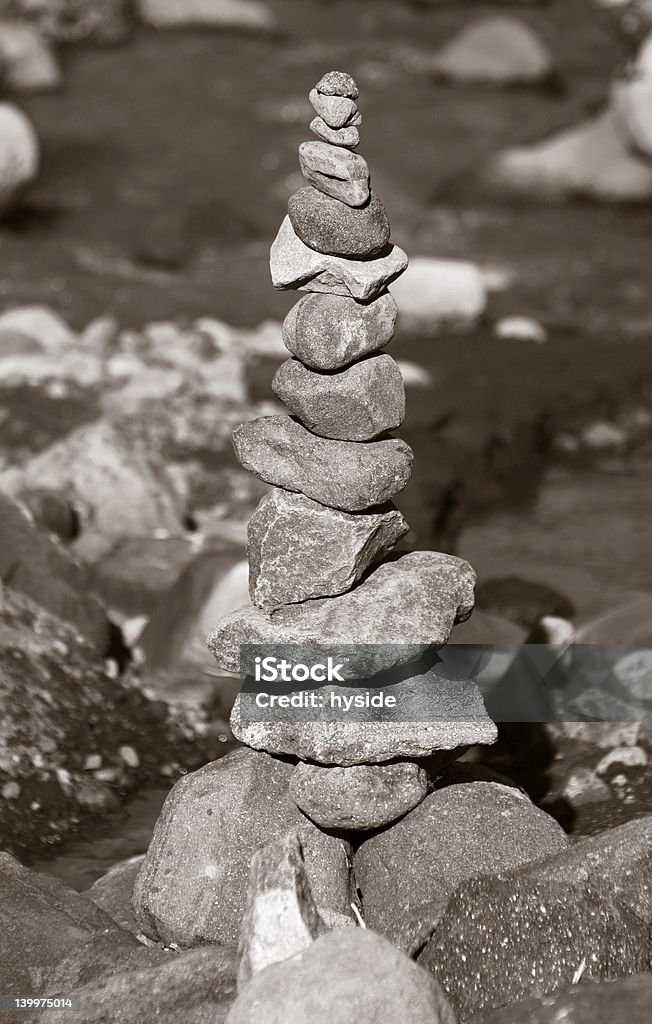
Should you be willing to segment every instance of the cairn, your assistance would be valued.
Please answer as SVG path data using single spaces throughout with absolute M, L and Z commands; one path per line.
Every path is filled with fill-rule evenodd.
M 354 152 L 360 142 L 357 83 L 345 72 L 326 73 L 309 95 L 317 116 L 310 126 L 317 139 L 299 146 L 300 167 L 308 184 L 290 197 L 287 214 L 270 252 L 273 286 L 305 292 L 283 322 L 283 339 L 292 356 L 278 370 L 271 385 L 292 416 L 267 416 L 237 427 L 233 439 L 238 459 L 250 472 L 275 487 L 260 503 L 247 528 L 251 605 L 228 616 L 209 638 L 209 645 L 222 668 L 239 669 L 241 644 L 298 645 L 309 652 L 332 646 L 362 678 L 417 660 L 427 648 L 445 643 L 455 622 L 466 619 L 473 608 L 474 572 L 465 561 L 442 553 L 414 552 L 387 559 L 388 553 L 409 529 L 392 500 L 410 479 L 413 455 L 407 443 L 391 435 L 405 415 L 405 390 L 396 360 L 383 351 L 394 334 L 398 308 L 387 287 L 407 267 L 407 255 L 390 241 L 390 225 L 384 205 L 373 190 L 366 160 Z M 241 693 L 230 720 L 236 738 L 256 749 L 300 759 L 290 791 L 300 808 L 320 826 L 371 830 L 409 812 L 427 793 L 427 775 L 414 758 L 452 759 L 470 744 L 492 742 L 496 731 L 473 684 L 447 677 L 439 665 L 429 671 L 422 664 L 396 688 L 403 708 L 423 702 L 436 709 L 438 687 L 442 715 L 429 714 L 423 721 L 380 721 L 372 715 L 363 721 L 247 721 Z

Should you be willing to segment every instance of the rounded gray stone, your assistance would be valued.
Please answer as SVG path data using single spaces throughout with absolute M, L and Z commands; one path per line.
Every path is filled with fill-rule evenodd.
M 370 513 L 350 514 L 324 506 L 300 494 L 275 488 L 262 499 L 248 525 L 249 590 L 253 605 L 268 611 L 293 603 L 340 594 L 350 589 L 374 562 L 391 549 L 409 528 L 400 512 L 390 504 Z
M 356 104 L 353 99 L 346 97 L 324 95 L 316 89 L 312 89 L 309 95 L 309 99 L 316 113 L 332 128 L 339 129 L 353 124 L 357 126 L 361 123 L 362 119 Z
M 400 370 L 396 362 L 387 353 L 367 358 L 343 370 L 328 374 L 312 371 L 295 359 L 288 360 L 279 367 L 272 381 L 272 388 L 275 394 L 310 431 L 323 437 L 362 442 L 371 440 L 386 432 L 394 430 L 402 423 L 405 413 L 405 390 Z
M 292 307 L 283 324 L 283 339 L 287 349 L 303 363 L 312 369 L 324 371 L 340 369 L 381 349 L 392 340 L 398 313 L 397 303 L 387 290 L 369 304 L 360 303 L 351 298 L 338 295 L 308 294 Z
M 358 128 L 353 125 L 340 129 L 334 129 L 327 125 L 323 118 L 316 116 L 309 125 L 311 131 L 321 140 L 332 144 L 354 149 L 359 145 L 360 139 L 360 134 Z
M 318 92 L 328 96 L 341 96 L 356 100 L 359 95 L 359 89 L 354 79 L 348 73 L 340 71 L 330 71 L 325 74 L 315 86 Z
M 357 512 L 386 502 L 403 489 L 410 479 L 413 457 L 412 451 L 405 442 L 394 438 L 361 443 L 320 438 L 289 416 L 268 416 L 241 424 L 233 431 L 233 444 L 240 463 L 260 479 L 287 490 L 300 492 L 324 505 L 350 512 Z
M 390 242 L 390 225 L 384 205 L 372 191 L 366 205 L 359 207 L 352 207 L 311 186 L 306 186 L 289 198 L 288 211 L 295 233 L 305 244 L 319 252 L 337 256 L 346 256 L 361 259 L 370 259 L 380 255 Z
M 363 830 L 378 828 L 400 818 L 423 800 L 428 790 L 428 773 L 415 762 L 400 762 L 386 765 L 360 765 L 348 767 L 324 767 L 314 764 L 300 763 L 295 769 L 290 782 L 290 793 L 301 810 L 318 825 L 325 828 Z

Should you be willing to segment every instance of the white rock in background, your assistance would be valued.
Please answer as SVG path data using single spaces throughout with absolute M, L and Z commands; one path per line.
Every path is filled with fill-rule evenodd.
M 405 273 L 393 283 L 390 290 L 398 305 L 401 322 L 404 326 L 422 327 L 435 327 L 447 324 L 459 326 L 471 326 L 482 316 L 486 308 L 487 294 L 484 277 L 480 268 L 471 262 L 454 260 L 443 260 L 426 257 L 416 257 L 411 260 Z
M 605 421 L 597 421 L 584 429 L 581 433 L 581 441 L 586 447 L 594 450 L 611 449 L 615 449 L 623 447 L 627 442 L 628 438 L 626 432 L 615 424 Z
M 508 16 L 488 16 L 475 22 L 461 31 L 434 57 L 431 68 L 436 74 L 455 82 L 487 83 L 499 86 L 505 86 L 521 83 L 538 84 L 550 78 L 553 70 L 552 60 L 547 49 L 534 31 L 527 24 Z
M 263 3 L 258 0 L 137 0 L 137 11 L 142 20 L 156 28 L 176 28 L 194 26 L 202 26 L 212 28 L 240 29 L 265 32 L 274 31 L 277 26 L 276 19 L 272 11 Z
M 402 375 L 405 386 L 409 388 L 421 388 L 428 389 L 432 387 L 434 383 L 432 375 L 427 369 L 411 361 L 405 360 L 396 360 L 397 364 Z
M 652 76 L 651 78 L 619 82 L 614 86 L 612 93 L 614 108 L 625 143 L 635 154 L 652 161 Z
M 57 353 L 75 343 L 76 335 L 61 316 L 47 307 L 43 306 L 27 306 L 10 309 L 0 315 L 0 332 L 6 331 L 17 333 L 38 343 L 41 349 L 49 353 Z
M 536 320 L 530 317 L 513 315 L 505 317 L 496 322 L 493 329 L 493 334 L 497 339 L 506 340 L 526 341 L 540 344 L 547 342 L 547 333 L 544 327 Z
M 37 176 L 39 164 L 39 144 L 35 130 L 26 116 L 14 104 L 0 103 L 0 217 L 18 201 L 24 192 Z
M 634 65 L 634 71 L 635 75 L 644 78 L 652 79 L 652 31 L 641 46 Z
M 55 90 L 62 85 L 62 76 L 57 59 L 49 43 L 37 28 L 18 22 L 0 21 L 0 76 L 9 90 L 22 93 L 45 92 Z
M 588 197 L 606 202 L 648 203 L 652 197 L 652 167 L 629 152 L 620 135 L 617 115 L 609 108 L 598 117 L 563 131 L 539 143 L 527 146 L 509 148 L 498 154 L 491 163 L 485 175 L 487 182 L 503 191 L 554 200 Z

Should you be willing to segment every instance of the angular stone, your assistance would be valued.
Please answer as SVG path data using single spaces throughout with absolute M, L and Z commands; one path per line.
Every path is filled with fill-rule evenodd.
M 363 259 L 369 259 L 381 254 L 390 242 L 390 224 L 383 204 L 373 192 L 365 205 L 355 208 L 313 187 L 305 187 L 290 197 L 288 205 L 289 216 L 296 234 L 309 247 L 321 253 Z
M 296 289 L 313 292 L 321 292 L 352 297 L 360 302 L 366 302 L 379 296 L 391 282 L 406 269 L 408 262 L 406 254 L 398 246 L 392 246 L 387 255 L 371 260 L 356 260 L 319 253 L 307 246 L 295 233 L 288 215 L 284 220 L 271 249 L 270 266 L 273 285 L 279 290 Z
M 238 974 L 238 988 L 242 989 L 252 976 L 271 964 L 287 959 L 307 949 L 315 939 L 329 930 L 320 916 L 314 901 L 306 873 L 299 833 L 295 831 L 255 852 L 251 862 L 247 908 L 242 927 L 239 947 L 240 959 Z
M 649 973 L 598 984 L 574 985 L 552 996 L 541 997 L 501 1008 L 482 1017 L 482 1024 L 566 1024 L 648 1024 L 652 1002 L 652 977 Z
M 358 128 L 354 124 L 341 129 L 333 129 L 320 117 L 315 117 L 310 124 L 311 131 L 323 141 L 353 149 L 359 145 L 360 135 Z
M 302 841 L 307 872 L 316 903 L 347 914 L 350 902 L 350 881 L 346 843 L 317 830 L 298 810 L 287 789 L 294 765 L 251 750 L 240 749 L 181 778 L 170 792 L 158 820 L 150 846 L 134 887 L 133 912 L 144 933 L 152 938 L 186 947 L 204 943 L 237 944 L 246 903 L 250 863 L 255 851 L 298 827 Z
M 474 570 L 464 560 L 439 552 L 412 552 L 379 566 L 354 590 L 336 597 L 289 605 L 268 615 L 250 606 L 239 609 L 222 620 L 208 639 L 208 645 L 223 668 L 238 673 L 240 665 L 239 648 L 241 644 L 289 644 L 314 645 L 321 653 L 328 644 L 340 649 L 348 645 L 379 645 L 376 650 L 361 649 L 354 659 L 355 647 L 347 664 L 350 678 L 354 675 L 365 678 L 418 658 L 428 646 L 446 644 L 454 623 L 468 619 L 473 607 Z M 424 756 L 421 743 L 416 739 L 404 752 L 405 756 Z M 454 730 L 455 722 L 447 722 L 439 727 L 442 733 Z M 365 763 L 370 758 L 360 757 L 349 763 Z M 383 756 L 371 760 L 388 760 Z M 439 749 L 435 743 L 428 749 Z M 341 731 L 345 724 L 337 723 Z
M 339 96 L 348 97 L 355 100 L 359 97 L 359 89 L 354 79 L 347 73 L 339 71 L 330 71 L 323 76 L 317 84 L 316 88 L 318 92 L 328 96 Z
M 240 463 L 257 477 L 275 486 L 302 493 L 325 505 L 345 511 L 357 512 L 388 501 L 405 487 L 410 477 L 413 455 L 407 443 L 394 438 L 363 444 L 345 441 L 324 439 L 312 434 L 292 418 L 283 416 L 268 416 L 240 424 L 233 432 L 233 444 Z
M 558 880 L 523 879 L 519 875 L 479 878 L 465 883 L 455 891 L 433 936 L 418 960 L 431 971 L 446 993 L 461 1022 L 499 1007 L 566 989 L 581 976 L 583 989 L 587 982 L 613 980 L 648 971 L 652 949 L 648 927 L 619 901 L 614 887 L 609 894 L 581 884 L 566 885 Z M 531 1018 L 524 1014 L 518 1020 L 530 1022 Z
M 568 845 L 568 838 L 555 819 L 538 808 L 519 790 L 494 783 L 472 782 L 444 786 L 435 790 L 412 811 L 390 827 L 364 841 L 357 851 L 355 862 L 356 880 L 362 894 L 365 919 L 369 926 L 392 940 L 399 934 L 404 920 L 417 914 L 423 905 L 449 897 L 462 882 L 481 875 L 498 873 L 564 850 Z
M 393 547 L 409 528 L 400 512 L 390 505 L 373 512 L 353 515 L 328 508 L 300 494 L 274 489 L 262 499 L 248 526 L 249 587 L 252 604 L 268 612 L 285 605 L 340 594 L 350 589 L 374 562 Z
M 392 340 L 398 311 L 396 302 L 390 292 L 385 292 L 372 302 L 365 305 L 340 295 L 306 295 L 292 307 L 283 324 L 283 338 L 286 348 L 309 368 L 325 371 L 340 369 L 381 349 Z
M 356 713 L 330 710 L 332 693 L 339 698 L 357 699 L 365 693 L 359 684 L 318 687 L 325 711 L 310 711 L 310 720 L 300 719 L 292 709 L 283 719 L 277 713 L 274 721 L 253 720 L 251 711 L 254 694 L 250 691 L 238 694 L 231 714 L 231 727 L 235 737 L 252 747 L 320 763 L 345 767 L 360 764 L 378 764 L 400 758 L 434 758 L 434 763 L 440 766 L 459 756 L 472 744 L 491 744 L 498 734 L 495 725 L 488 717 L 480 694 L 475 684 L 440 666 L 426 671 L 417 663 L 413 674 L 381 689 L 370 680 L 369 692 L 394 696 L 399 712 L 410 716 L 407 722 L 397 718 L 377 720 L 378 710 L 368 709 Z M 377 667 L 380 656 L 377 649 L 364 662 L 358 648 L 353 656 L 362 659 L 361 670 Z M 340 661 L 347 656 L 348 647 L 333 646 Z
M 403 1021 L 410 1024 L 455 1024 L 454 1015 L 435 980 L 388 942 L 371 931 L 360 928 L 348 928 L 323 935 L 303 953 L 269 967 L 255 976 L 233 1005 L 225 1024 L 359 1024 L 392 1024 Z
M 348 767 L 323 767 L 313 764 L 300 763 L 295 769 L 290 782 L 290 793 L 301 810 L 317 824 L 325 828 L 363 830 L 375 829 L 400 818 L 422 801 L 428 792 L 428 773 L 413 761 L 383 765 L 360 765 Z
M 296 359 L 286 360 L 277 371 L 272 382 L 273 392 L 310 431 L 323 437 L 360 442 L 371 440 L 386 432 L 396 429 L 402 423 L 405 413 L 405 391 L 400 369 L 390 355 L 382 354 L 366 359 L 338 372 L 323 374 L 309 369 Z
M 370 179 L 368 166 L 364 158 L 351 152 L 345 148 L 334 146 L 321 141 L 309 141 L 301 144 L 299 148 L 299 159 L 302 173 L 308 182 L 321 192 L 352 207 L 359 207 L 368 202 L 370 194 Z
M 354 124 L 358 126 L 361 122 L 361 117 L 356 104 L 353 99 L 347 97 L 333 96 L 327 96 L 314 89 L 309 92 L 309 99 L 316 113 L 332 128 L 339 129 Z

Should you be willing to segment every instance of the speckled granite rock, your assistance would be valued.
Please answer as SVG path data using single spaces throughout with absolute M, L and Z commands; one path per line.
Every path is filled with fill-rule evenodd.
M 332 128 L 338 129 L 352 125 L 359 126 L 363 120 L 353 99 L 346 97 L 324 95 L 315 88 L 309 94 L 309 99 L 316 113 Z
M 299 160 L 302 173 L 308 182 L 321 192 L 352 207 L 360 207 L 368 202 L 370 195 L 370 178 L 368 165 L 362 156 L 352 153 L 348 149 L 313 140 L 301 144 L 299 148 Z
M 310 124 L 311 131 L 323 141 L 336 145 L 344 146 L 351 149 L 356 148 L 360 140 L 360 134 L 358 128 L 352 125 L 339 129 L 333 129 L 319 116 L 314 118 Z
M 231 1008 L 226 1024 L 353 1024 L 408 1022 L 412 1024 L 455 1024 L 455 1018 L 439 987 L 431 977 L 391 944 L 369 930 L 354 928 L 330 933 L 320 938 L 301 954 L 271 966 L 255 976 Z
M 252 976 L 272 964 L 284 960 L 307 949 L 315 939 L 329 930 L 320 916 L 313 898 L 306 872 L 300 838 L 296 830 L 256 851 L 251 860 L 247 907 L 241 931 L 239 951 L 238 987 L 240 991 Z
M 305 855 L 306 869 L 316 902 L 342 913 L 349 912 L 350 883 L 346 843 L 317 830 L 298 810 L 287 790 L 294 765 L 251 750 L 237 750 L 180 779 L 171 791 L 158 820 L 150 846 L 134 888 L 133 912 L 145 935 L 184 947 L 210 942 L 237 945 L 246 900 L 250 862 L 255 851 L 298 827 Z
M 350 679 L 356 672 L 362 679 L 418 658 L 428 646 L 446 643 L 455 622 L 467 619 L 472 611 L 475 574 L 470 565 L 461 559 L 438 552 L 413 552 L 379 566 L 354 590 L 336 597 L 285 606 L 269 615 L 250 606 L 239 609 L 222 620 L 208 639 L 208 644 L 221 666 L 230 671 L 239 671 L 239 646 L 246 643 L 293 643 L 318 647 L 334 645 L 339 649 L 353 645 L 347 665 Z M 379 645 L 377 650 L 361 648 L 354 660 L 357 645 Z
M 366 203 L 356 208 L 311 186 L 307 186 L 291 196 L 288 205 L 289 216 L 296 235 L 309 247 L 321 253 L 360 259 L 369 259 L 380 256 L 390 241 L 390 225 L 384 205 L 373 192 Z
M 449 785 L 435 791 L 398 822 L 362 843 L 356 854 L 356 881 L 362 893 L 365 919 L 370 926 L 393 940 L 403 918 L 414 915 L 422 904 L 449 896 L 461 882 L 483 874 L 493 874 L 564 850 L 568 845 L 568 838 L 554 818 L 539 809 L 519 790 L 492 783 L 474 782 Z
M 617 979 L 649 970 L 652 949 L 648 927 L 612 895 L 585 885 L 549 880 L 524 879 L 518 876 L 476 879 L 463 884 L 453 895 L 434 935 L 418 960 L 433 973 L 445 991 L 461 1024 L 480 1012 L 551 993 L 569 987 L 579 971 L 583 982 Z
M 318 92 L 328 96 L 341 96 L 348 97 L 354 100 L 358 98 L 359 94 L 358 86 L 352 76 L 345 72 L 337 71 L 329 71 L 319 81 L 316 86 Z
M 340 371 L 327 374 L 312 371 L 295 359 L 287 360 L 277 371 L 272 382 L 272 388 L 275 394 L 310 431 L 323 437 L 354 441 L 369 441 L 400 426 L 405 414 L 405 390 L 400 369 L 392 357 L 385 353 L 368 358 Z
M 350 589 L 370 566 L 392 547 L 409 529 L 401 513 L 391 505 L 371 512 L 352 515 L 326 507 L 300 494 L 275 489 L 262 499 L 248 526 L 249 587 L 252 603 L 267 611 L 289 604 L 315 598 L 334 596 Z
M 377 440 L 366 444 L 319 438 L 290 417 L 268 416 L 241 424 L 233 431 L 233 444 L 240 463 L 257 477 L 275 486 L 302 493 L 325 505 L 346 511 L 357 512 L 388 501 L 405 487 L 410 477 L 413 456 L 408 444 L 398 439 Z
M 383 765 L 362 765 L 347 767 L 323 767 L 314 764 L 300 763 L 295 769 L 290 782 L 290 793 L 301 810 L 321 827 L 340 829 L 369 830 L 385 825 L 401 817 L 423 800 L 428 791 L 428 776 L 426 771 L 413 761 Z
M 350 296 L 361 302 L 366 302 L 375 298 L 397 277 L 404 271 L 408 263 L 406 254 L 398 246 L 392 246 L 388 254 L 373 260 L 354 260 L 319 253 L 309 247 L 296 235 L 288 215 L 284 221 L 272 246 L 270 264 L 273 286 L 278 289 L 295 289 L 339 295 Z
M 383 348 L 393 337 L 398 311 L 396 302 L 389 292 L 385 291 L 369 304 L 362 304 L 349 297 L 337 295 L 306 295 L 292 307 L 283 324 L 283 339 L 287 349 L 309 368 L 324 371 L 340 369 Z

